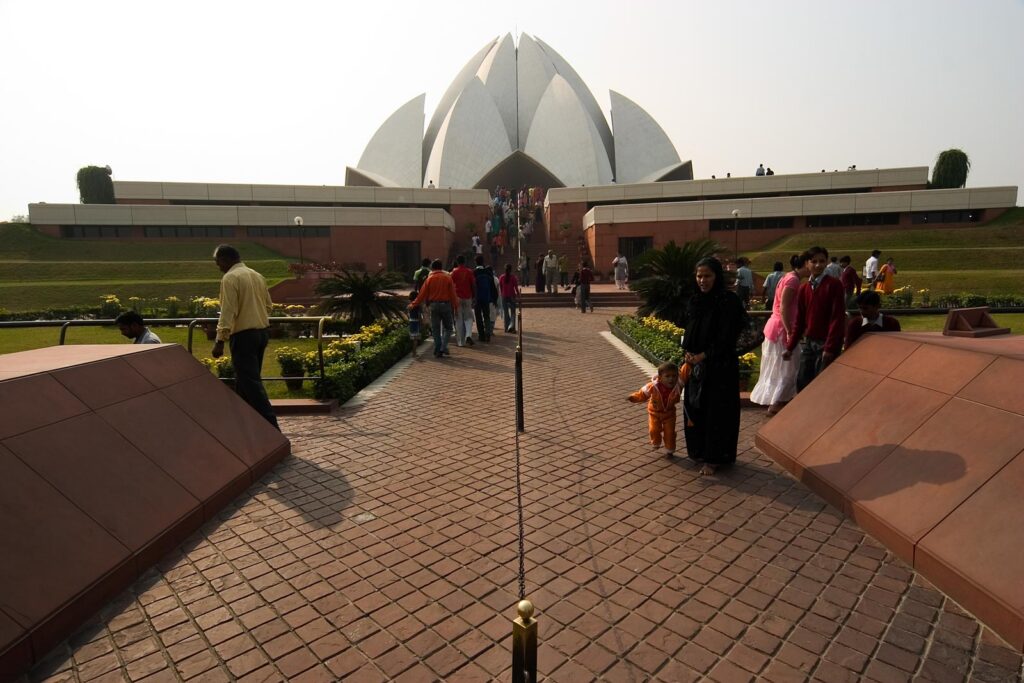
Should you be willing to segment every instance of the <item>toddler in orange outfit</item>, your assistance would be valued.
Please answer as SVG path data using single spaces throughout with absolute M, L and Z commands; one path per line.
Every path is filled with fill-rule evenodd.
M 640 389 L 629 396 L 628 401 L 635 403 L 647 402 L 648 422 L 650 442 L 656 450 L 664 443 L 669 459 L 674 455 L 676 444 L 676 406 L 680 400 L 682 386 L 685 381 L 680 382 L 680 371 L 676 363 L 666 362 L 658 367 L 658 375 Z

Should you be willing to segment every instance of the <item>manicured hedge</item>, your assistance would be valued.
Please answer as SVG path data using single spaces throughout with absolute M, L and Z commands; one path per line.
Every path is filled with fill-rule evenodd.
M 314 385 L 314 393 L 317 399 L 336 399 L 342 404 L 389 369 L 399 360 L 411 351 L 412 343 L 406 328 L 402 326 L 392 330 L 372 345 L 352 355 L 350 360 L 325 366 L 325 376 L 323 380 L 317 379 Z

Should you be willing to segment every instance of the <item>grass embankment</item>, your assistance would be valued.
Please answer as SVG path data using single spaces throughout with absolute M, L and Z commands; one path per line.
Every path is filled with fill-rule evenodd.
M 762 274 L 769 272 L 774 261 L 782 261 L 788 267 L 788 259 L 793 254 L 815 244 L 825 246 L 833 256 L 851 255 L 853 265 L 860 272 L 872 249 L 883 251 L 883 259 L 893 257 L 898 271 L 896 287 L 908 285 L 916 290 L 929 289 L 933 295 L 964 292 L 983 294 L 1024 294 L 1024 208 L 1015 208 L 985 226 L 927 230 L 913 229 L 893 229 L 866 231 L 845 231 L 833 230 L 803 233 L 780 240 L 751 255 L 753 269 Z
M 31 311 L 78 306 L 96 306 L 103 295 L 115 293 L 123 302 L 132 297 L 147 299 L 162 299 L 174 295 L 183 301 L 194 296 L 217 296 L 220 275 L 210 257 L 217 242 L 177 242 L 159 239 L 134 242 L 115 240 L 58 239 L 43 235 L 27 224 L 1 224 L 0 229 L 0 308 L 12 311 Z M 263 274 L 271 284 L 288 277 L 288 259 L 260 245 L 246 244 L 242 250 L 245 261 Z
M 59 327 L 45 328 L 0 329 L 0 354 L 55 346 L 59 339 Z M 66 338 L 66 344 L 122 344 L 128 342 L 115 327 L 83 327 L 69 329 Z M 264 359 L 263 375 L 267 377 L 279 377 L 281 373 L 274 351 L 282 346 L 296 347 L 305 352 L 316 350 L 316 340 L 304 339 L 271 339 Z M 273 381 L 264 382 L 270 398 L 292 398 L 312 396 L 312 380 L 306 380 L 302 392 L 289 392 L 283 382 Z M 153 331 L 166 343 L 178 343 L 185 347 L 187 343 L 187 327 L 154 327 Z M 193 356 L 198 359 L 209 358 L 213 342 L 207 340 L 202 330 L 195 330 L 193 338 Z

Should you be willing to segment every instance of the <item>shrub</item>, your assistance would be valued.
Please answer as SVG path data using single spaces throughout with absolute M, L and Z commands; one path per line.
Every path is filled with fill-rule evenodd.
M 115 199 L 113 185 L 111 177 L 112 173 L 110 167 L 87 166 L 78 170 L 76 178 L 80 195 L 80 199 L 83 204 L 115 204 Z
M 354 351 L 354 345 L 343 342 L 333 342 L 324 349 L 325 361 L 325 375 L 323 379 L 318 379 L 314 386 L 315 396 L 320 399 L 333 398 L 343 402 L 381 375 L 411 350 L 412 343 L 407 333 L 402 327 L 392 326 L 391 330 L 375 339 L 370 345 L 362 347 L 358 352 Z M 312 375 L 319 371 L 315 351 L 305 355 L 307 367 L 313 366 Z M 339 355 L 343 360 L 328 362 L 329 353 Z
M 357 385 L 360 373 L 358 364 L 349 362 L 335 364 L 325 367 L 325 377 L 314 382 L 314 394 L 317 399 L 336 399 L 342 403 L 353 397 L 358 390 Z
M 170 296 L 165 299 L 166 309 L 167 318 L 177 318 L 180 313 L 180 299 L 175 296 Z
M 118 297 L 113 294 L 102 296 L 100 306 L 99 315 L 103 318 L 114 318 L 121 313 L 122 309 L 121 303 Z
M 281 367 L 282 375 L 287 376 L 300 376 L 304 374 L 305 368 L 305 354 L 296 347 L 283 346 L 276 349 L 276 357 Z
M 230 357 L 224 356 L 218 358 L 204 358 L 199 361 L 220 378 L 225 379 L 235 379 L 235 371 Z

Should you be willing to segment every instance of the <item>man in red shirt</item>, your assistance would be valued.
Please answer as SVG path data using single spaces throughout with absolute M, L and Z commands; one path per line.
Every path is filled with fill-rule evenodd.
M 840 279 L 844 289 L 845 297 L 845 303 L 848 310 L 852 308 L 856 302 L 857 295 L 861 294 L 862 280 L 856 270 L 851 265 L 851 257 L 847 255 L 838 260 L 842 269 Z
M 459 255 L 456 259 L 456 266 L 451 272 L 451 277 L 454 283 L 459 306 L 455 312 L 455 319 L 457 342 L 459 347 L 466 345 L 473 346 L 474 342 L 471 336 L 474 315 L 475 283 L 475 277 L 473 271 L 464 265 L 466 260 L 464 255 Z
M 844 291 L 840 281 L 825 274 L 825 269 L 829 262 L 828 250 L 823 247 L 816 246 L 809 249 L 811 277 L 799 290 L 797 301 L 797 317 L 783 359 L 789 362 L 798 343 L 803 339 L 797 376 L 797 390 L 801 391 L 841 353 L 844 340 L 846 315 Z

